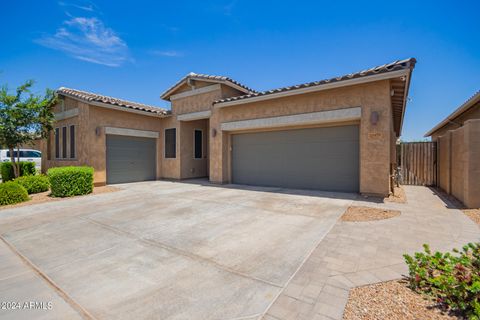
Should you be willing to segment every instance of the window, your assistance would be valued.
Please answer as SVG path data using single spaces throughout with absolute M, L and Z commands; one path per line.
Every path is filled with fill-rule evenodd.
M 21 157 L 32 158 L 39 158 L 41 157 L 41 153 L 36 151 L 30 151 L 32 150 L 27 151 L 23 151 L 23 156 L 21 150 L 20 153 Z
M 70 158 L 74 159 L 75 157 L 75 151 L 76 153 L 75 146 L 75 127 L 76 126 L 72 125 L 70 127 Z
M 67 158 L 67 127 L 62 127 L 62 158 Z
M 13 153 L 15 158 L 18 158 L 18 154 L 20 155 L 20 158 L 41 158 L 41 152 L 30 150 L 21 150 L 19 153 L 15 149 Z M 7 151 L 6 153 L 6 157 L 10 158 L 10 151 Z
M 60 145 L 59 141 L 60 137 L 60 133 L 59 128 L 55 128 L 55 158 L 60 158 Z
M 195 131 L 194 129 L 194 158 L 197 159 L 201 159 L 202 157 L 202 137 L 203 135 L 202 130 L 200 130 L 196 129 Z
M 165 132 L 165 158 L 176 158 L 176 128 L 172 128 L 170 129 L 166 129 Z
M 14 158 L 18 158 L 19 155 L 21 158 L 26 157 L 24 151 L 20 151 L 19 154 L 17 150 L 14 150 L 13 152 L 13 156 Z M 7 150 L 6 157 L 10 158 L 11 156 L 11 154 L 9 150 L 8 152 Z

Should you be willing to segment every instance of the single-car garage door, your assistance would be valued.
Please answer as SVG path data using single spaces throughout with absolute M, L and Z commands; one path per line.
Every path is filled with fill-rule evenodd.
M 289 188 L 312 189 L 332 191 L 353 192 L 359 192 L 359 129 L 358 125 L 287 130 L 238 134 L 232 135 L 232 183 L 265 186 L 273 186 Z
M 155 180 L 156 176 L 156 139 L 150 138 L 136 137 L 116 135 L 106 135 L 106 160 L 107 182 L 109 184 L 132 182 L 150 180 Z

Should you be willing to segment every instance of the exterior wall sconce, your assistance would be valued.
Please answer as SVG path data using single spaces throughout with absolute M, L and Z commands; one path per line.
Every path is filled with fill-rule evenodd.
M 101 134 L 101 130 L 102 132 L 101 127 L 96 127 L 95 132 L 96 136 L 100 136 Z
M 376 125 L 378 123 L 379 119 L 379 113 L 377 111 L 373 111 L 372 113 L 371 111 L 370 122 L 372 125 Z
M 213 127 L 211 131 L 212 137 L 215 137 L 217 134 L 217 130 L 214 128 Z

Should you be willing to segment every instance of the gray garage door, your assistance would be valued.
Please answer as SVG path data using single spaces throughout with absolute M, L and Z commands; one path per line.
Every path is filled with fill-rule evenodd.
M 125 136 L 115 135 L 107 135 L 106 142 L 106 160 L 107 182 L 109 184 L 131 182 L 150 180 L 155 180 L 156 176 L 156 140 L 152 138 L 145 138 Z
M 232 135 L 232 179 L 234 183 L 241 184 L 306 189 L 312 189 L 333 191 L 358 192 L 359 188 L 359 127 L 355 125 L 344 126 L 291 130 L 240 134 Z

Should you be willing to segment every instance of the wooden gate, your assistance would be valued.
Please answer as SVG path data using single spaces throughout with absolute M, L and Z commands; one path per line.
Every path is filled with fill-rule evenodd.
M 414 185 L 435 186 L 437 179 L 437 149 L 436 142 L 403 142 L 399 145 L 399 149 L 400 179 L 400 183 L 407 185 Z

